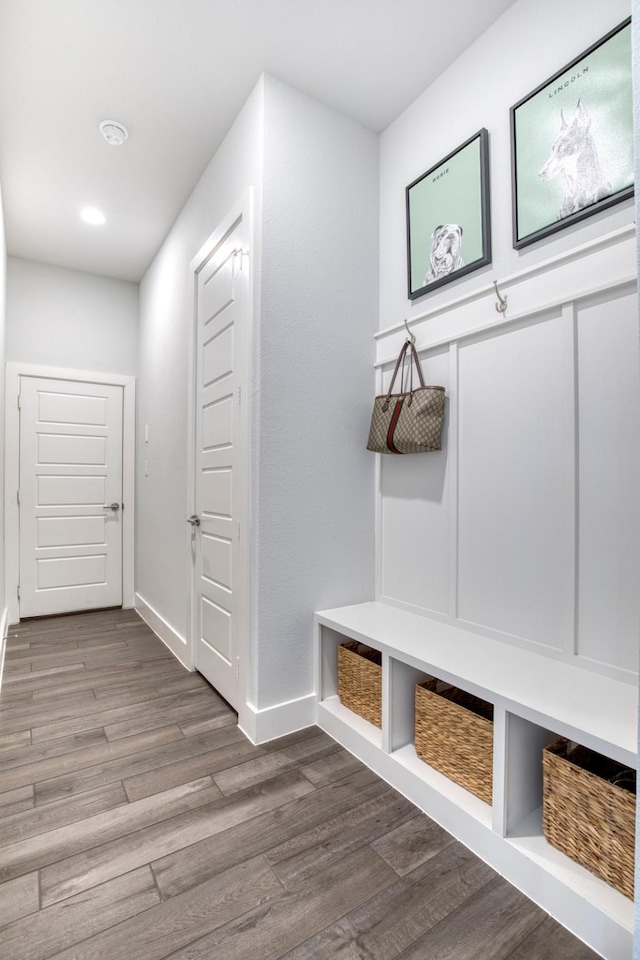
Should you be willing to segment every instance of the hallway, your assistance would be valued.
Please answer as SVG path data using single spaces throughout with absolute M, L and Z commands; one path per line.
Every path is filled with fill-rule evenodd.
M 323 733 L 312 728 L 260 747 L 252 746 L 237 728 L 235 715 L 198 674 L 188 674 L 132 610 L 116 610 L 26 622 L 10 629 L 0 705 L 0 951 L 3 960 L 205 960 L 277 960 L 451 958 L 458 960 L 590 960 L 596 956 Z

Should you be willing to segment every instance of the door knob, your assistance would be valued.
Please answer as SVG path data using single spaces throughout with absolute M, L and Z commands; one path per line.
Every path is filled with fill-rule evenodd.
M 187 520 L 188 523 L 195 527 L 200 526 L 201 520 L 200 522 L 200 517 L 197 515 L 191 515 Z
M 120 508 L 120 504 L 116 502 L 113 502 L 113 503 L 106 505 L 103 506 L 103 509 L 109 509 L 115 512 L 119 510 Z

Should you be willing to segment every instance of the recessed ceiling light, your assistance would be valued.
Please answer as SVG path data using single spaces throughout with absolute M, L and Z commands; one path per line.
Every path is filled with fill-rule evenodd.
M 99 209 L 91 207 L 85 207 L 80 214 L 81 218 L 87 223 L 94 225 L 103 225 L 106 221 L 105 215 Z
M 105 120 L 100 123 L 99 128 L 106 141 L 111 145 L 120 146 L 128 137 L 128 131 L 126 127 L 119 122 L 112 120 Z

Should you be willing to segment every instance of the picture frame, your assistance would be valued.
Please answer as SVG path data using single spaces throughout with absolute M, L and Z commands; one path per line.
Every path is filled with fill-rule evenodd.
M 513 247 L 519 249 L 549 236 L 632 196 L 634 192 L 634 164 L 631 37 L 631 17 L 621 23 L 513 106 L 510 111 Z
M 406 187 L 407 270 L 409 299 L 413 300 L 471 273 L 491 262 L 490 198 L 489 175 L 489 132 L 483 128 L 471 137 Z

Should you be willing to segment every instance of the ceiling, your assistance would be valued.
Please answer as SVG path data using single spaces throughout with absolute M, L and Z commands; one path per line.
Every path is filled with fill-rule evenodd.
M 0 170 L 9 254 L 133 281 L 140 279 L 181 208 L 262 72 L 266 71 L 379 133 L 512 4 L 513 0 L 346 0 L 69 0 L 0 0 Z M 97 129 L 103 119 L 116 119 L 127 126 L 130 139 L 121 147 L 108 146 Z M 78 214 L 87 204 L 103 209 L 108 221 L 101 227 L 84 225 Z

